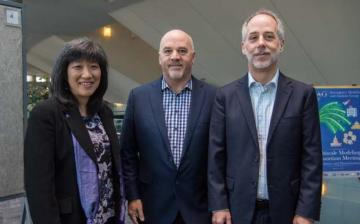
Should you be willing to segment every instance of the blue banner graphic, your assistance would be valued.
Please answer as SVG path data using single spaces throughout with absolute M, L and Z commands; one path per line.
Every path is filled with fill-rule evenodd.
M 315 86 L 318 98 L 323 152 L 323 166 L 324 176 L 345 177 L 353 177 L 360 176 L 360 121 L 359 117 L 360 101 L 360 88 L 357 86 Z

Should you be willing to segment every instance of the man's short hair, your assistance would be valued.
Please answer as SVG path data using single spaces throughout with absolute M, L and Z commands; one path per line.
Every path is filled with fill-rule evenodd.
M 246 38 L 248 30 L 247 26 L 250 20 L 254 17 L 258 15 L 267 15 L 272 17 L 277 23 L 277 34 L 280 40 L 284 41 L 285 39 L 284 27 L 282 22 L 280 18 L 273 12 L 269 10 L 265 9 L 261 9 L 252 14 L 247 18 L 243 24 L 242 29 L 242 41 L 244 42 Z

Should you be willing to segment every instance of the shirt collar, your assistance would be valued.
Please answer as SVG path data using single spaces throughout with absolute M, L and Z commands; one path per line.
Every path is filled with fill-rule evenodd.
M 171 90 L 169 86 L 164 78 L 162 78 L 161 90 L 164 91 L 166 89 L 167 89 Z M 192 90 L 192 77 L 186 84 L 183 90 L 187 89 Z
M 279 73 L 279 69 L 277 69 L 273 78 L 269 82 L 262 86 L 266 86 L 272 83 L 275 87 L 276 88 L 278 83 Z M 261 84 L 255 80 L 250 72 L 248 72 L 248 86 L 250 87 L 255 83 L 257 83 Z

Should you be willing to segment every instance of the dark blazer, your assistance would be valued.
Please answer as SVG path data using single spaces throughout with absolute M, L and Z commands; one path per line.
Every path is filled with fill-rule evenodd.
M 192 77 L 193 86 L 186 134 L 181 162 L 178 169 L 173 161 L 166 127 L 162 100 L 161 79 L 134 89 L 130 93 L 124 123 L 121 141 L 124 179 L 127 200 L 142 199 L 143 206 L 146 223 L 155 224 L 169 224 L 174 221 L 179 210 L 186 223 L 192 223 L 201 224 L 210 222 L 210 215 L 208 211 L 207 194 L 207 167 L 208 133 L 211 109 L 216 89 Z
M 32 219 L 34 223 L 39 224 L 44 223 L 48 224 L 53 223 L 75 224 L 86 223 L 86 218 L 81 205 L 78 189 L 72 138 L 71 134 L 72 132 L 80 144 L 92 159 L 96 162 L 96 157 L 90 137 L 81 117 L 77 107 L 66 107 L 53 98 L 52 98 L 39 103 L 32 111 L 29 118 L 24 147 L 24 155 L 25 189 Z M 118 171 L 121 167 L 120 154 L 120 149 L 112 117 L 112 111 L 104 105 L 98 113 L 100 117 L 110 141 L 114 167 L 114 186 L 116 201 L 119 204 L 119 182 Z M 117 204 L 115 208 L 120 208 Z
M 319 220 L 322 177 L 322 162 L 321 141 L 316 94 L 312 87 L 286 77 L 280 73 L 275 101 L 269 130 L 267 146 L 267 177 L 269 197 L 269 208 L 272 223 L 281 224 L 291 224 L 295 214 L 314 219 Z M 208 173 L 209 203 L 210 210 L 218 210 L 229 208 L 231 212 L 233 223 L 250 224 L 254 213 L 257 194 L 257 187 L 259 171 L 259 150 L 255 120 L 248 85 L 248 79 L 247 75 L 239 80 L 233 82 L 218 90 L 214 104 L 210 128 L 209 159 Z

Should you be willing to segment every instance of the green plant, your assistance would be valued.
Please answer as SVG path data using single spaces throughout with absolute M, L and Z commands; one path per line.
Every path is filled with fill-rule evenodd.
M 47 99 L 49 96 L 49 90 L 48 83 L 43 83 L 29 82 L 28 85 L 27 93 L 28 95 L 28 102 L 27 109 L 29 113 L 37 103 L 42 100 Z

